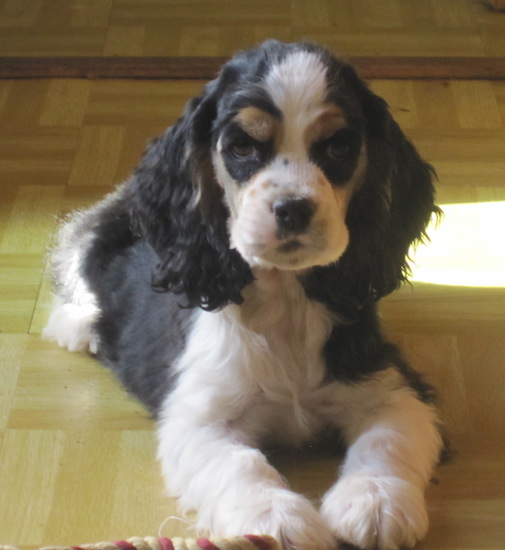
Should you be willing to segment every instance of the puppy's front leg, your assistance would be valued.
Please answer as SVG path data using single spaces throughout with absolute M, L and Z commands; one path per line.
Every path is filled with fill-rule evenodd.
M 391 368 L 371 380 L 348 387 L 344 405 L 345 409 L 345 419 L 340 426 L 346 437 L 349 447 L 339 480 L 324 497 L 321 513 L 339 539 L 357 546 L 364 550 L 388 550 L 412 546 L 427 533 L 428 523 L 424 492 L 434 466 L 438 461 L 442 444 L 434 408 L 418 399 L 414 391 L 403 384 L 398 373 Z
M 215 421 L 207 424 L 198 423 L 190 409 L 174 411 L 169 406 L 159 428 L 159 456 L 170 493 L 179 498 L 184 511 L 196 510 L 198 517 L 198 527 L 209 531 L 216 536 L 225 536 L 245 534 L 270 534 L 280 542 L 285 550 L 333 550 L 336 546 L 334 536 L 317 511 L 307 499 L 290 491 L 285 482 L 260 451 L 251 446 L 245 435 L 231 428 L 224 422 Z

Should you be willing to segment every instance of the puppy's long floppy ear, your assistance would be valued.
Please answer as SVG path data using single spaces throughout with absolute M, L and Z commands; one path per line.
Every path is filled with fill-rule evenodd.
M 159 261 L 152 274 L 152 287 L 159 291 L 171 291 L 182 295 L 184 305 L 212 310 L 221 307 L 230 302 L 241 303 L 241 289 L 252 280 L 252 275 L 247 265 L 235 250 L 230 249 L 227 228 L 228 213 L 223 201 L 222 190 L 216 182 L 211 161 L 211 133 L 216 114 L 216 96 L 219 85 L 219 79 L 210 83 L 201 96 L 191 101 L 179 121 L 151 144 L 140 163 L 128 188 L 130 214 L 135 231 L 150 244 L 157 254 Z
M 366 131 L 368 165 L 366 179 L 350 201 L 346 221 L 350 234 L 350 243 L 345 253 L 335 265 L 317 270 L 308 285 L 317 294 L 317 287 L 322 288 L 321 276 L 334 289 L 333 294 L 321 298 L 346 317 L 353 318 L 364 305 L 377 300 L 395 290 L 409 276 L 408 255 L 409 249 L 412 244 L 425 238 L 425 229 L 433 213 L 439 215 L 439 209 L 435 206 L 433 181 L 435 173 L 432 167 L 422 160 L 412 143 L 408 140 L 392 117 L 385 101 L 371 91 L 350 66 L 345 65 L 339 73 L 360 102 Z

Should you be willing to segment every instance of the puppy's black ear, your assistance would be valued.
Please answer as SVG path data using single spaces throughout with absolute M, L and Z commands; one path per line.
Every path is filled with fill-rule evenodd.
M 201 97 L 191 100 L 179 121 L 151 144 L 140 163 L 128 188 L 130 215 L 135 231 L 149 243 L 157 254 L 159 261 L 152 274 L 152 287 L 160 291 L 171 291 L 184 296 L 184 305 L 212 310 L 221 307 L 230 302 L 241 303 L 241 289 L 252 280 L 252 275 L 247 265 L 236 251 L 230 249 L 227 227 L 228 212 L 224 204 L 222 190 L 215 180 L 211 157 L 211 135 L 217 109 L 216 100 L 218 81 L 209 84 Z
M 439 215 L 439 209 L 434 205 L 435 193 L 433 182 L 436 171 L 423 160 L 392 117 L 385 101 L 364 87 L 363 92 L 363 104 L 367 128 L 368 169 L 364 185 L 351 202 L 348 214 L 348 222 L 351 234 L 357 236 L 358 254 L 364 254 L 368 263 L 368 286 L 375 300 L 395 290 L 409 275 L 408 255 L 411 245 L 426 238 L 425 229 L 433 214 Z
M 360 188 L 356 191 L 349 204 L 346 221 L 350 234 L 350 242 L 348 248 L 337 264 L 327 269 L 320 268 L 309 286 L 315 288 L 322 283 L 314 282 L 323 276 L 334 288 L 339 287 L 332 296 L 327 296 L 324 300 L 332 303 L 332 308 L 351 318 L 367 303 L 377 300 L 395 290 L 409 276 L 408 253 L 411 245 L 425 237 L 425 229 L 433 213 L 439 215 L 439 209 L 435 206 L 433 181 L 435 173 L 432 167 L 423 160 L 392 117 L 385 101 L 373 93 L 349 66 L 344 66 L 339 73 L 352 94 L 358 99 L 365 129 L 368 163 L 366 178 Z
M 366 256 L 368 263 L 369 288 L 376 300 L 397 288 L 401 282 L 406 280 L 409 273 L 408 252 L 411 245 L 425 237 L 425 229 L 433 213 L 440 212 L 434 204 L 435 193 L 433 183 L 435 173 L 432 167 L 422 160 L 412 143 L 408 140 L 392 117 L 385 101 L 373 93 L 362 84 L 362 99 L 367 129 L 368 167 L 366 181 L 351 202 L 347 221 L 351 234 L 356 240 L 356 253 Z

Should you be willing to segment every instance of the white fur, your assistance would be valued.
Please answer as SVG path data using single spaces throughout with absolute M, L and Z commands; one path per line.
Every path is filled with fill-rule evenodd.
M 283 114 L 283 122 L 285 126 L 280 151 L 285 153 L 294 158 L 307 158 L 307 150 L 305 138 L 306 128 L 318 118 L 324 111 L 326 106 L 327 85 L 326 80 L 327 67 L 322 63 L 319 56 L 313 53 L 300 51 L 287 56 L 283 62 L 273 66 L 265 79 L 265 87 L 273 101 Z
M 432 407 L 421 402 L 414 396 L 411 390 L 399 384 L 399 375 L 393 371 L 386 371 L 371 381 L 356 387 L 346 416 L 339 419 L 339 423 L 347 437 L 349 447 L 339 480 L 323 498 L 322 515 L 339 539 L 349 542 L 366 550 L 385 550 L 412 546 L 425 535 L 428 527 L 428 519 L 424 497 L 424 489 L 429 480 L 433 468 L 438 461 L 441 443 L 436 414 Z
M 378 476 L 373 471 L 367 475 L 351 475 L 343 477 L 326 496 L 320 513 L 339 540 L 347 542 L 364 550 L 390 550 L 414 546 L 418 540 L 424 537 L 428 528 L 428 521 L 423 488 L 409 483 L 401 478 L 392 476 Z
M 345 215 L 347 204 L 347 190 L 335 190 L 324 176 L 321 170 L 307 159 L 300 160 L 292 159 L 286 167 L 283 163 L 283 157 L 278 156 L 268 167 L 261 171 L 247 187 L 237 208 L 236 218 L 231 222 L 231 243 L 251 265 L 273 266 L 289 270 L 298 270 L 317 265 L 326 265 L 338 259 L 347 247 L 349 236 L 345 221 Z M 288 254 L 277 249 L 283 243 L 277 234 L 277 227 L 272 204 L 287 197 L 295 197 L 308 199 L 315 205 L 315 213 L 307 231 L 296 237 L 302 246 L 297 250 Z
M 220 535 L 267 532 L 279 538 L 287 548 L 330 550 L 335 545 L 333 537 L 368 548 L 396 548 L 403 544 L 412 545 L 428 528 L 423 491 L 437 457 L 440 443 L 433 409 L 419 402 L 402 384 L 401 377 L 392 369 L 360 384 L 325 383 L 320 349 L 330 330 L 330 319 L 322 307 L 306 298 L 301 287 L 291 275 L 273 270 L 256 273 L 258 281 L 247 289 L 245 307 L 229 306 L 219 313 L 201 313 L 190 336 L 187 348 L 178 365 L 179 379 L 176 388 L 166 401 L 159 425 L 159 458 L 171 494 L 178 496 L 184 509 L 198 510 L 198 526 Z M 325 426 L 336 426 L 343 430 L 350 447 L 341 480 L 324 497 L 321 517 L 306 499 L 289 491 L 285 482 L 256 448 L 261 441 L 271 439 L 296 444 L 306 442 Z
M 82 258 L 84 250 L 73 246 L 73 241 L 71 237 L 74 221 L 64 226 L 60 238 L 60 243 L 64 243 L 64 247 L 59 249 L 59 253 L 53 257 L 53 268 L 62 274 L 59 280 L 61 287 L 55 299 L 55 303 L 46 327 L 41 334 L 44 339 L 56 341 L 62 347 L 66 348 L 70 351 L 88 351 L 93 354 L 97 353 L 98 343 L 97 335 L 93 331 L 93 325 L 97 318 L 99 311 L 94 294 L 89 291 L 88 286 L 80 272 Z
M 89 286 L 82 273 L 82 263 L 87 251 L 91 245 L 94 237 L 93 226 L 93 219 L 97 216 L 115 200 L 122 191 L 119 187 L 115 192 L 110 194 L 102 201 L 90 209 L 76 212 L 61 226 L 56 238 L 56 242 L 50 258 L 50 266 L 54 277 L 58 284 L 58 290 L 52 312 L 42 335 L 44 339 L 53 340 L 70 351 L 88 351 L 94 354 L 98 351 L 98 337 L 93 330 L 93 325 L 98 318 L 99 310 L 96 297 L 90 290 Z
M 62 303 L 54 307 L 47 324 L 42 334 L 43 338 L 56 341 L 58 345 L 72 351 L 88 351 L 93 354 L 96 354 L 98 349 L 98 339 L 92 328 L 98 314 L 98 308 L 91 302 L 92 298 L 90 296 L 90 303 L 82 305 L 78 305 L 71 303 Z
M 188 342 L 187 350 L 178 365 L 180 376 L 177 386 L 166 402 L 159 427 L 159 456 L 170 491 L 180 497 L 183 508 L 198 510 L 198 526 L 220 535 L 269 532 L 290 547 L 298 549 L 327 549 L 334 546 L 333 536 L 310 502 L 288 490 L 285 482 L 255 447 L 259 440 L 269 437 L 299 444 L 313 435 L 317 420 L 312 409 L 304 400 L 310 395 L 302 390 L 321 386 L 324 372 L 319 350 L 330 329 L 330 322 L 320 305 L 308 301 L 299 285 L 295 286 L 293 276 L 279 273 L 266 273 L 254 287 L 248 289 L 248 308 L 230 306 L 218 313 L 201 313 Z M 286 300 L 286 292 L 296 295 Z

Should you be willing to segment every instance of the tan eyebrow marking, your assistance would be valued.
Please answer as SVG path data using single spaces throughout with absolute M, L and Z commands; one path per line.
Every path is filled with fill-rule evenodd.
M 256 107 L 251 106 L 243 109 L 235 116 L 234 120 L 240 124 L 244 131 L 254 139 L 261 142 L 265 142 L 273 138 L 278 131 L 278 121 L 270 114 Z
M 322 113 L 318 116 L 316 120 L 307 127 L 305 134 L 305 141 L 308 146 L 316 142 L 329 138 L 338 130 L 347 126 L 347 122 L 342 109 L 335 105 L 328 105 Z

